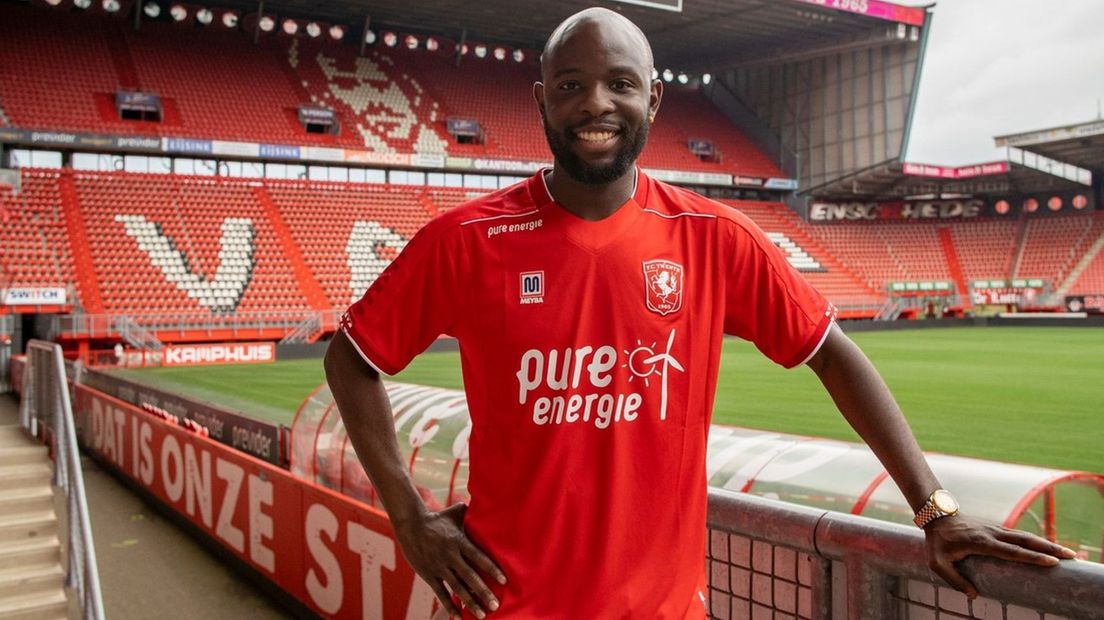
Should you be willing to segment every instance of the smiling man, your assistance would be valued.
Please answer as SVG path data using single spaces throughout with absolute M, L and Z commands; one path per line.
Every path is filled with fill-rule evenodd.
M 651 79 L 653 57 L 645 36 L 630 21 L 606 9 L 587 9 L 567 19 L 548 39 L 534 96 L 555 161 L 552 169 L 444 214 L 425 226 L 343 319 L 326 358 L 327 377 L 353 444 L 385 505 L 406 558 L 451 613 L 458 613 L 451 590 L 469 615 L 517 618 L 702 618 L 707 615 L 705 557 L 707 488 L 704 458 L 724 333 L 750 340 L 768 357 L 786 368 L 807 365 L 816 373 L 846 418 L 877 454 L 912 505 L 927 534 L 932 568 L 962 591 L 975 592 L 952 563 L 974 552 L 1050 566 L 1073 553 L 1036 537 L 976 523 L 958 515 L 955 503 L 932 474 L 889 391 L 861 351 L 834 325 L 835 309 L 796 272 L 761 230 L 741 213 L 690 192 L 650 179 L 634 166 L 661 105 L 662 83 Z M 458 338 L 471 419 L 469 504 L 430 513 L 418 495 L 399 452 L 391 412 L 379 375 L 399 372 L 442 332 Z

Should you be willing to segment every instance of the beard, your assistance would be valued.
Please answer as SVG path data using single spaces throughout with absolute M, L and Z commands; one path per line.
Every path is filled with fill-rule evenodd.
M 561 132 L 551 129 L 547 120 L 543 125 L 549 147 L 556 161 L 569 176 L 577 182 L 589 185 L 602 185 L 607 184 L 625 175 L 633 165 L 645 146 L 649 130 L 649 123 L 644 122 L 634 130 L 624 129 L 621 136 L 621 146 L 616 153 L 613 161 L 606 165 L 596 166 L 586 163 L 571 148 L 572 142 L 578 140 L 570 128 L 566 128 Z

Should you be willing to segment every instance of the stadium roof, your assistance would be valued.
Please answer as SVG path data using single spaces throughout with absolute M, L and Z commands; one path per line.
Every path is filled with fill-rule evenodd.
M 953 168 L 891 160 L 802 192 L 819 199 L 851 200 L 858 199 L 891 200 L 917 196 L 973 195 L 1001 195 L 1050 191 L 1084 191 L 1088 189 L 1086 180 L 1081 181 L 1065 176 L 1013 161 L 1003 161 Z
M 759 62 L 779 62 L 797 55 L 814 55 L 843 47 L 868 48 L 879 42 L 915 36 L 907 28 L 924 24 L 925 8 L 906 7 L 879 0 L 865 0 L 853 11 L 825 7 L 822 0 L 668 0 L 563 0 L 558 2 L 503 0 L 486 0 L 476 3 L 454 0 L 374 0 L 370 6 L 359 0 L 266 0 L 263 10 L 284 17 L 324 20 L 360 27 L 368 15 L 373 29 L 438 35 L 458 39 L 464 30 L 469 41 L 508 45 L 528 49 L 540 49 L 555 26 L 570 14 L 595 5 L 618 11 L 640 26 L 654 46 L 657 66 L 687 71 L 704 71 Z M 219 4 L 248 13 L 256 11 L 256 0 L 220 0 Z M 658 8 L 654 5 L 681 5 L 681 11 Z
M 995 137 L 996 145 L 1016 148 L 1098 172 L 1104 171 L 1104 119 L 1098 119 L 1092 122 Z

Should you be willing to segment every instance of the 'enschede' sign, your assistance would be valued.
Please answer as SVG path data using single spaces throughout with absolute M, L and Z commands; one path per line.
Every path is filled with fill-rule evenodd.
M 162 366 L 168 366 L 258 363 L 267 363 L 274 362 L 276 358 L 275 342 L 250 342 L 248 343 L 226 343 L 179 345 L 165 347 L 162 352 Z

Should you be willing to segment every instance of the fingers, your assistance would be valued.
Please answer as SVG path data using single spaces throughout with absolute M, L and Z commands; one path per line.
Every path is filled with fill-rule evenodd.
M 451 617 L 457 616 L 461 615 L 461 611 L 456 606 L 449 592 L 444 586 L 442 581 L 435 579 L 427 582 L 441 603 L 442 607 L 447 613 Z
M 963 593 L 971 600 L 975 599 L 978 595 L 976 587 L 967 579 L 949 562 L 935 561 L 930 564 L 930 568 L 947 582 L 953 588 Z
M 1019 545 L 994 540 L 985 551 L 986 555 L 991 555 L 1003 559 L 1042 566 L 1053 566 L 1059 563 L 1059 559 L 1052 555 L 1041 553 Z
M 1000 540 L 1051 556 L 1062 559 L 1072 559 L 1076 557 L 1076 552 L 1070 549 L 1030 533 L 1018 530 L 1003 529 L 996 535 Z
M 498 602 L 474 572 L 468 567 L 466 571 L 456 570 L 445 579 L 450 588 L 460 599 L 463 607 L 480 619 L 485 618 L 488 609 L 493 610 L 498 608 Z M 484 594 L 490 601 L 481 601 L 473 592 Z M 467 580 L 474 579 L 479 585 L 471 583 Z
M 499 602 L 480 576 L 461 558 L 457 558 L 453 570 L 454 574 L 458 577 L 468 593 L 470 599 L 474 601 L 476 609 L 485 609 L 491 611 L 498 610 Z M 469 605 L 465 600 L 465 607 Z
M 500 568 L 479 548 L 466 538 L 461 547 L 461 551 L 465 558 L 473 562 L 477 568 L 494 578 L 500 584 L 505 585 L 506 581 L 506 577 Z

